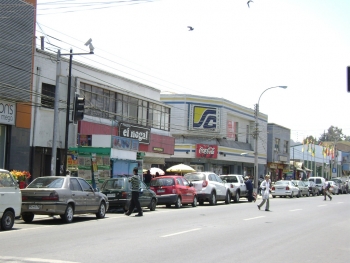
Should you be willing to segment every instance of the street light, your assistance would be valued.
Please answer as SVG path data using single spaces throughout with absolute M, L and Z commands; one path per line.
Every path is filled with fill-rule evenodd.
M 261 97 L 267 90 L 275 88 L 281 88 L 285 89 L 288 87 L 286 86 L 275 86 L 273 87 L 267 88 L 267 89 L 263 91 L 259 97 L 258 102 L 255 106 L 255 130 L 253 136 L 255 139 L 254 161 L 254 172 L 255 170 L 254 179 L 254 188 L 257 189 L 258 187 L 258 139 L 259 135 L 258 124 L 259 106 L 260 101 Z

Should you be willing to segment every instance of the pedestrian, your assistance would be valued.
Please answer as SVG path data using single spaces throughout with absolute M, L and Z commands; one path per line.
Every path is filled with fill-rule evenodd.
M 140 181 L 138 174 L 138 169 L 136 166 L 133 170 L 133 174 L 134 174 L 130 179 L 129 177 L 129 181 L 131 185 L 131 190 L 132 194 L 130 202 L 129 209 L 126 213 L 125 211 L 125 215 L 129 216 L 133 211 L 135 207 L 136 207 L 138 211 L 137 217 L 143 216 L 143 212 L 139 201 Z
M 332 198 L 329 193 L 330 185 L 330 183 L 325 181 L 323 185 L 324 201 L 326 201 L 326 196 L 328 196 L 331 202 Z
M 152 176 L 149 169 L 148 171 L 147 169 L 147 172 L 144 176 L 144 183 L 148 186 L 150 186 L 150 182 L 152 178 Z
M 257 201 L 256 200 L 253 195 L 253 186 L 252 182 L 247 175 L 245 178 L 244 176 L 246 188 L 248 193 L 248 196 L 247 197 L 249 202 L 255 201 L 253 202 Z
M 266 203 L 265 211 L 270 211 L 269 208 L 269 204 L 270 186 L 271 184 L 270 177 L 269 175 L 265 175 L 265 179 L 261 184 L 260 186 L 261 188 L 262 202 L 258 205 L 257 206 L 259 210 L 260 210 L 262 206 Z

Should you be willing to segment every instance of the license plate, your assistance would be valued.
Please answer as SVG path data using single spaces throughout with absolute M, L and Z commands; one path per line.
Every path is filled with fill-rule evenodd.
M 161 189 L 156 192 L 160 193 L 164 193 L 166 191 L 163 189 Z
M 107 197 L 115 197 L 117 195 L 113 194 L 107 194 Z
M 42 207 L 42 205 L 29 205 L 29 207 L 28 208 L 33 210 L 37 209 L 41 209 Z

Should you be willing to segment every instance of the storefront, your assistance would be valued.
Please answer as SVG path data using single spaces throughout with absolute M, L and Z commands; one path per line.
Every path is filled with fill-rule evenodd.
M 6 143 L 7 137 L 11 126 L 15 125 L 16 115 L 16 103 L 0 100 L 0 153 L 0 168 L 5 168 L 6 155 L 8 154 Z

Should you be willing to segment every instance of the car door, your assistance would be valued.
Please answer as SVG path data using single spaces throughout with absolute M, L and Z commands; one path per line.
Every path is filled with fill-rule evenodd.
M 195 193 L 195 189 L 189 185 L 189 183 L 185 178 L 181 177 L 178 178 L 181 179 L 183 183 L 185 189 L 186 195 L 186 203 L 192 203 L 194 198 Z
M 215 179 L 217 188 L 217 192 L 219 190 L 219 195 L 218 193 L 216 194 L 220 196 L 220 198 L 219 196 L 220 200 L 225 200 L 226 194 L 226 189 L 225 184 L 220 177 L 215 174 L 212 175 L 216 178 Z
M 69 187 L 71 191 L 71 198 L 74 200 L 75 204 L 75 212 L 79 213 L 83 213 L 87 210 L 86 207 L 86 197 L 85 199 L 86 194 L 84 193 L 82 188 L 80 184 L 79 183 L 77 178 L 70 178 L 70 182 Z
M 95 192 L 90 185 L 85 180 L 81 178 L 77 178 L 83 190 L 85 200 L 86 210 L 88 212 L 97 212 L 100 204 L 99 195 L 95 193 Z
M 241 194 L 241 196 L 245 196 L 247 195 L 247 191 L 246 186 L 244 182 L 243 176 L 239 176 L 241 175 L 237 176 L 238 181 L 240 186 Z
M 15 210 L 15 216 L 19 216 L 21 212 L 21 201 L 22 203 L 21 193 L 18 185 L 14 180 L 10 174 L 9 172 L 1 172 L 0 175 L 0 210 L 2 213 L 6 209 L 12 206 Z
M 151 201 L 152 195 L 149 189 L 145 183 L 141 181 L 140 182 L 140 187 L 142 190 L 142 194 L 139 194 L 139 200 L 141 207 L 145 207 L 149 206 L 149 205 Z

